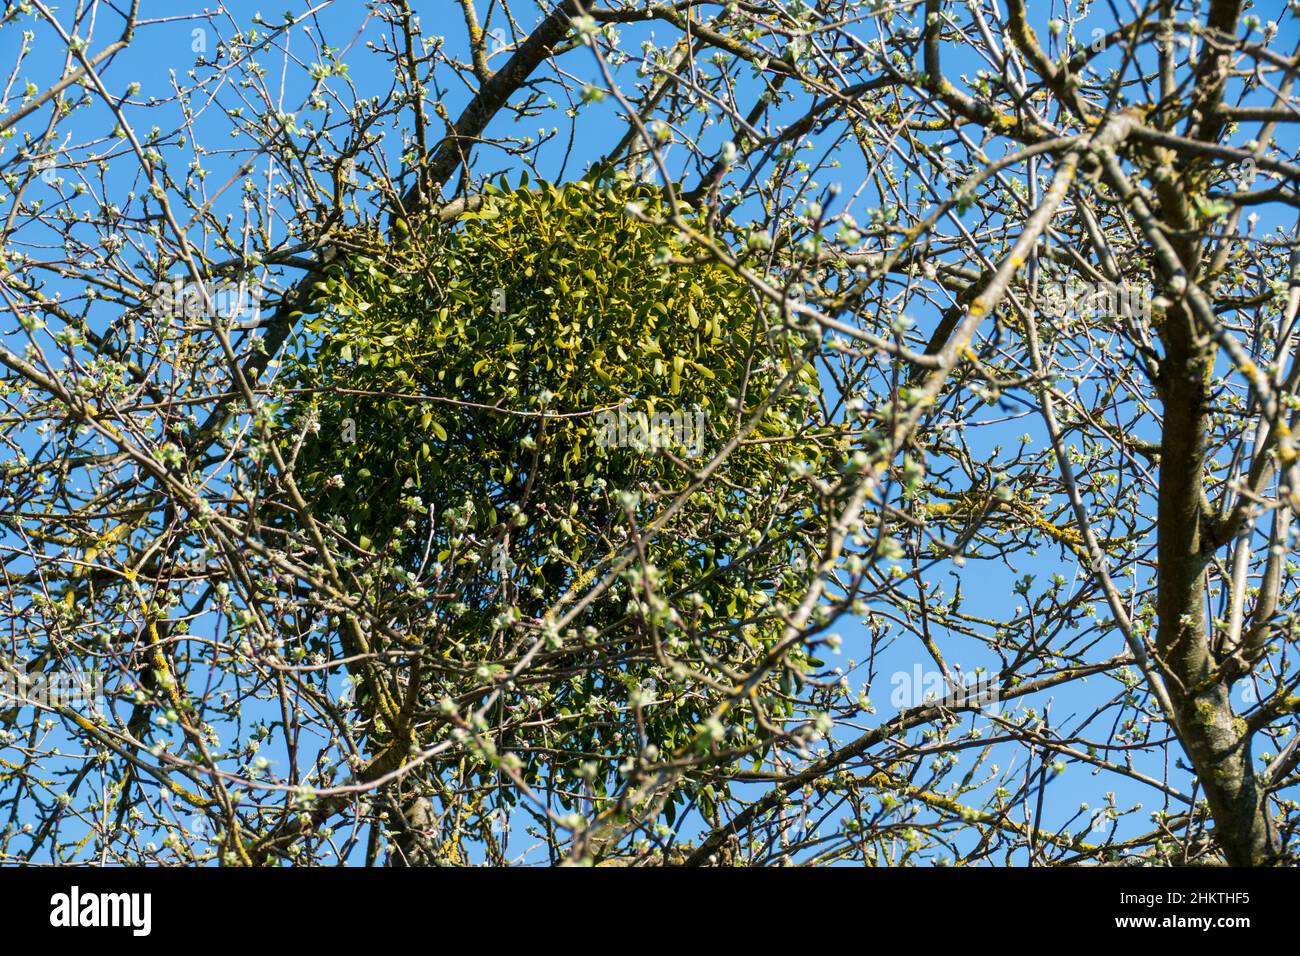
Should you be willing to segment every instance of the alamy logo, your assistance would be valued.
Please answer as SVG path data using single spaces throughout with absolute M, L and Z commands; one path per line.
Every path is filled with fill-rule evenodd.
M 1151 285 L 1105 282 L 1095 283 L 1054 281 L 1049 278 L 1040 288 L 1037 300 L 1042 315 L 1049 319 L 1067 323 L 1074 321 L 1085 322 L 1118 316 L 1150 320 L 1154 293 Z
M 24 667 L 8 657 L 0 657 L 0 705 L 16 704 L 52 709 L 83 703 L 96 705 L 104 693 L 104 675 L 97 671 L 58 671 L 27 673 Z
M 179 278 L 157 281 L 151 291 L 151 305 L 156 316 L 167 319 L 184 319 L 217 318 L 232 320 L 243 317 L 254 318 L 260 315 L 261 301 L 260 285 L 245 280 L 235 281 L 224 280 L 210 281 L 202 290 L 198 285 Z
M 935 705 L 952 708 L 975 708 L 995 713 L 1000 709 L 1001 684 L 996 674 L 965 672 L 958 668 L 950 676 L 936 670 L 926 670 L 918 663 L 909 671 L 896 671 L 891 678 L 891 705 L 899 709 Z
M 598 445 L 605 448 L 616 447 L 629 448 L 644 452 L 679 451 L 689 458 L 700 457 L 704 448 L 706 412 L 698 407 L 691 412 L 683 410 L 646 412 L 629 410 L 623 405 L 615 409 L 602 411 L 596 417 L 598 428 L 596 436 Z
M 98 927 L 130 927 L 136 937 L 148 936 L 151 931 L 151 893 L 113 893 L 81 892 L 75 884 L 68 893 L 56 893 L 51 898 L 50 926 L 61 928 Z

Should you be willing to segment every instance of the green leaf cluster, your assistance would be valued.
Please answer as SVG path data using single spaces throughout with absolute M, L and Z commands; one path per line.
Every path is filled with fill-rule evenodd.
M 564 765 L 601 793 L 621 762 L 651 742 L 664 754 L 685 746 L 745 746 L 757 740 L 754 700 L 777 721 L 791 709 L 786 692 L 803 666 L 797 650 L 726 714 L 720 737 L 708 717 L 782 633 L 778 604 L 800 591 L 806 573 L 790 556 L 812 551 L 818 507 L 804 474 L 822 470 L 824 453 L 812 436 L 821 407 L 815 367 L 769 330 L 770 320 L 745 281 L 671 223 L 667 197 L 658 189 L 605 175 L 559 186 L 487 191 L 480 206 L 450 227 L 409 232 L 400 245 L 340 259 L 331 268 L 284 372 L 295 397 L 284 413 L 285 448 L 296 446 L 295 475 L 317 514 L 374 556 L 364 568 L 381 612 L 436 648 L 447 668 L 433 668 L 426 699 L 458 698 L 508 672 L 531 639 L 547 643 L 509 697 L 549 718 L 534 740 L 505 740 L 503 747 L 551 754 L 525 763 L 526 776 Z M 670 506 L 673 516 L 621 577 L 564 632 L 548 633 L 562 595 L 594 585 Z M 702 451 L 645 435 L 656 414 L 673 413 Z M 696 473 L 766 404 L 761 419 L 705 482 Z

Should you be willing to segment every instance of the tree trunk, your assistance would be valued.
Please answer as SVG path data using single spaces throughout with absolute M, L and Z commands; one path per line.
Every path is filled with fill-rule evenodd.
M 1229 864 L 1236 866 L 1268 865 L 1280 854 L 1279 836 L 1267 811 L 1267 799 L 1253 771 L 1251 740 L 1244 721 L 1233 714 L 1229 682 L 1215 677 L 1205 593 L 1205 569 L 1214 547 L 1206 541 L 1207 511 L 1202 486 L 1208 428 L 1214 350 L 1198 342 L 1192 315 L 1177 303 L 1168 309 L 1164 332 L 1167 353 L 1160 384 L 1165 413 L 1161 444 L 1158 511 L 1158 624 L 1157 653 L 1175 709 L 1176 730 L 1199 777 L 1215 823 L 1215 836 Z

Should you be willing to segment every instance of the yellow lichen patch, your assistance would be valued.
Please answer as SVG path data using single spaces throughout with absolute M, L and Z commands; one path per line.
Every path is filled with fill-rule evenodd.
M 986 826 L 1018 834 L 1025 834 L 1027 827 L 1023 824 L 1009 819 L 1004 815 L 974 809 L 953 798 L 927 790 L 885 772 L 878 772 L 867 778 L 867 783 L 875 789 L 891 794 L 898 794 L 918 801 L 933 809 L 945 812 L 977 826 Z M 1088 852 L 1096 848 L 1067 834 L 1056 834 L 1035 829 L 1036 839 L 1060 848 Z
M 1049 520 L 1030 504 L 1014 499 L 1008 501 L 994 503 L 988 510 L 985 520 L 995 515 L 1017 519 L 1021 527 L 1038 532 L 1061 546 L 1068 548 L 1081 558 L 1086 559 L 1086 546 L 1082 533 L 1075 527 L 1058 525 Z M 952 502 L 930 502 L 924 506 L 924 514 L 931 517 L 969 520 L 977 516 L 986 506 L 983 496 L 974 493 L 960 495 Z M 1098 543 L 1105 552 L 1123 542 L 1123 538 L 1104 538 Z

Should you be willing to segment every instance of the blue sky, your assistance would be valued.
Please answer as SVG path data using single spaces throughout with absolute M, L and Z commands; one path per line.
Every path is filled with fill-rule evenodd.
M 141 28 L 141 39 L 113 60 L 103 77 L 111 92 L 125 94 L 138 83 L 124 112 L 139 132 L 175 129 L 182 115 L 176 103 L 150 104 L 150 98 L 167 99 L 175 76 L 183 80 L 201 45 L 211 54 L 233 26 L 178 12 L 176 4 L 144 0 L 143 14 L 161 21 Z M 380 37 L 379 27 L 358 3 L 327 3 L 289 34 L 288 54 L 271 48 L 260 58 L 285 110 L 302 122 L 312 114 L 303 104 L 312 85 L 310 65 L 332 61 L 319 50 L 318 29 L 336 48 L 358 99 L 386 96 L 392 81 L 389 65 L 365 44 Z M 541 114 L 515 126 L 511 117 L 500 116 L 487 135 L 509 132 L 536 137 L 554 134 L 529 174 L 554 179 L 577 177 L 625 131 L 613 96 L 598 102 L 572 100 L 554 84 L 541 86 Z M 1015 591 L 1018 582 L 1032 575 L 1030 597 L 1039 598 L 1055 573 L 1064 577 L 1066 593 L 1077 586 L 1077 562 L 1052 547 L 1006 561 L 968 561 L 962 569 L 943 561 L 928 568 L 925 579 L 951 593 L 959 575 L 968 613 L 996 618 L 1029 599 Z M 1121 807 L 1142 803 L 1145 811 L 1126 818 L 1118 830 L 1121 837 L 1149 830 L 1148 810 L 1171 808 L 1156 790 L 1114 773 L 1098 776 L 1086 765 L 1071 762 L 1061 773 L 1047 773 L 1042 825 L 1050 831 L 1077 817 L 1082 802 L 1091 804 L 1085 816 L 1104 806 L 1108 790 Z M 115 121 L 98 103 L 80 111 L 59 130 L 89 144 L 83 151 L 111 157 L 100 184 L 69 201 L 74 209 L 121 203 L 126 193 L 143 190 L 136 162 L 111 135 Z M 255 155 L 246 137 L 230 135 L 231 118 L 218 104 L 196 111 L 191 137 L 219 152 L 205 157 L 209 185 L 223 183 L 248 159 L 255 163 L 246 180 L 263 196 L 268 176 L 267 157 Z M 7 73 L 22 43 L 22 29 L 36 29 L 36 55 L 23 60 L 18 80 L 41 89 L 55 82 L 63 66 L 58 39 L 29 19 L 0 29 L 0 68 Z M 1119 687 L 1112 676 L 1099 676 L 1012 706 L 1037 708 L 1062 735 Z M 874 726 L 892 715 L 890 675 L 910 675 L 916 665 L 932 667 L 919 644 L 909 639 L 879 646 L 871 663 L 877 679 L 870 696 L 876 713 L 862 716 L 860 727 Z M 1047 441 L 1042 423 L 1008 395 L 1004 406 L 987 406 L 977 417 L 1004 422 L 980 430 L 978 449 L 992 456 L 994 441 L 1014 449 L 1024 433 L 1037 448 Z M 840 653 L 825 655 L 828 667 L 860 665 L 847 674 L 856 693 L 870 652 L 868 631 L 850 614 L 832 628 L 844 637 Z M 464 56 L 463 28 L 455 7 L 421 5 L 426 34 L 440 31 L 445 16 L 447 49 Z M 835 181 L 849 198 L 865 178 L 860 159 L 845 152 L 840 167 L 815 174 L 808 198 Z M 940 641 L 950 662 L 966 669 L 997 666 L 985 647 L 946 635 Z M 581 84 L 604 85 L 592 53 L 577 49 L 559 62 Z M 1175 765 L 1160 765 L 1140 756 L 1136 769 L 1188 791 L 1191 777 Z M 500 170 L 514 184 L 523 170 L 512 158 L 483 149 L 478 156 L 476 171 Z M 401 129 L 387 128 L 377 146 L 391 171 L 399 168 L 406 143 Z M 18 124 L 19 138 L 1 141 L 0 164 L 12 158 L 24 132 L 38 133 L 49 119 L 47 107 Z M 629 27 L 622 30 L 622 49 L 635 54 L 643 40 L 658 42 L 669 33 L 662 28 Z M 438 92 L 449 115 L 456 117 L 470 93 L 449 75 Z M 249 27 L 257 10 L 278 21 L 281 10 L 241 1 L 227 4 L 241 26 Z M 699 177 L 681 145 L 667 151 L 666 163 L 689 184 Z M 231 189 L 212 204 L 217 216 L 243 216 L 240 188 Z M 162 149 L 178 177 L 187 148 L 173 138 Z M 283 750 L 274 736 L 261 752 L 272 759 L 271 773 L 285 772 Z M 115 316 L 112 307 L 89 304 L 91 327 L 105 328 Z M 850 209 L 862 221 L 882 198 L 865 192 Z M 1095 651 L 1097 658 L 1122 652 L 1122 638 L 1113 631 Z M 729 134 L 716 125 L 700 141 L 705 150 L 718 150 Z M 21 330 L 8 315 L 0 316 L 0 341 L 16 341 Z M 1261 210 L 1261 230 L 1292 224 L 1267 207 Z M 101 47 L 117 29 L 106 14 L 90 48 Z M 1056 6 L 1044 3 L 1033 8 L 1041 36 Z M 949 67 L 955 73 L 972 72 L 982 64 L 959 57 Z M 922 309 L 909 317 L 927 331 L 937 314 Z M 830 141 L 813 135 L 807 157 L 820 157 Z M 762 214 L 751 202 L 734 211 L 741 222 Z M 37 184 L 47 204 L 63 201 L 54 187 Z M 1300 38 L 1295 18 L 1278 14 L 1282 29 Z M 247 720 L 279 720 L 275 709 L 245 715 Z M 212 635 L 212 617 L 195 622 L 195 633 Z M 343 78 L 335 76 L 327 85 L 349 98 Z M 633 63 L 618 74 L 625 87 L 632 83 Z M 282 239 L 283 225 L 269 226 L 272 244 Z M 1093 16 L 1105 27 L 1110 17 L 1101 7 Z M 798 102 L 774 115 L 798 116 Z M 947 132 L 926 135 L 937 142 L 950 138 Z M 1024 762 L 1020 748 L 1006 758 Z M 39 233 L 19 230 L 26 242 Z M 576 127 L 565 113 L 577 109 Z M 974 751 L 962 751 L 961 760 L 973 759 Z M 1294 153 L 1295 142 L 1281 144 Z

